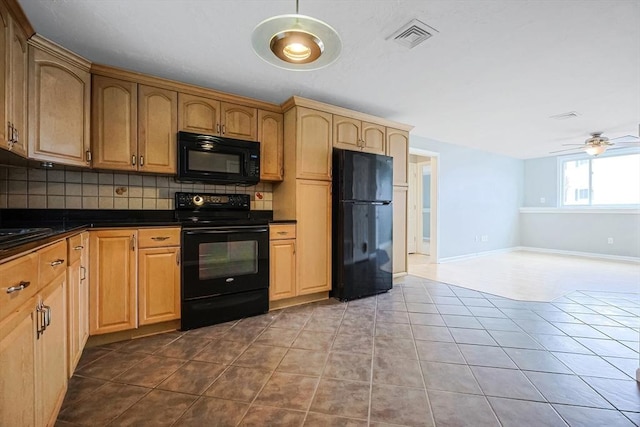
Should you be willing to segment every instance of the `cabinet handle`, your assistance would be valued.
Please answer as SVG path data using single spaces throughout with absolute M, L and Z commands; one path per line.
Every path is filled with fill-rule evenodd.
M 13 142 L 16 143 L 19 141 L 19 134 L 18 130 L 14 127 L 13 126 L 14 134 Z
M 82 274 L 80 280 L 83 281 L 81 280 L 86 280 L 86 268 L 83 266 L 80 267 Z
M 170 238 L 169 236 L 158 236 L 156 237 L 152 237 L 151 239 L 155 241 L 164 241 Z
M 76 246 L 72 249 L 77 250 L 81 250 L 85 247 L 81 245 L 77 245 L 79 246 Z
M 86 161 L 87 163 L 91 162 L 92 158 L 91 151 L 87 150 L 85 154 Z
M 220 134 L 221 132 L 220 125 L 218 122 L 216 125 L 216 133 Z
M 57 259 L 53 261 L 49 264 L 53 267 L 63 264 L 66 261 L 63 259 Z
M 284 168 L 281 168 L 280 173 L 281 177 L 284 177 Z
M 226 126 L 224 123 L 222 126 L 222 134 L 224 135 L 226 132 Z
M 144 156 L 140 156 L 140 158 L 139 165 L 142 166 L 144 165 Z
M 6 293 L 9 294 L 15 292 L 20 291 L 30 286 L 30 281 L 21 281 L 18 285 L 7 288 Z
M 36 309 L 36 313 L 37 321 L 36 319 L 37 329 L 37 339 L 41 338 L 40 337 L 44 332 L 46 328 L 44 316 L 44 308 L 41 301 L 37 305 Z
M 176 264 L 179 265 L 180 265 L 180 250 L 179 248 L 176 252 Z
M 44 314 L 45 320 L 45 329 L 44 327 L 45 331 L 49 325 L 50 327 L 51 321 L 51 315 L 52 311 L 50 306 L 44 305 L 43 306 L 44 310 L 45 310 Z
M 276 233 L 279 235 L 286 235 L 289 233 L 285 231 L 280 231 Z
M 11 123 L 9 122 L 7 122 L 8 127 L 7 132 L 7 140 L 9 148 L 10 149 L 13 142 L 13 127 Z
M 293 244 L 293 255 L 297 254 L 296 253 L 296 241 L 294 241 Z
M 136 156 L 134 155 L 132 155 L 132 161 L 131 161 L 133 166 L 137 165 L 136 164 Z
M 134 233 L 131 238 L 131 250 L 134 251 L 135 251 L 136 245 L 136 237 Z

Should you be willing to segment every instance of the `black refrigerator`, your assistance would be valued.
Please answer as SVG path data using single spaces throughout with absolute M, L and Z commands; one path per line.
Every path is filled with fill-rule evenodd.
M 332 297 L 346 301 L 385 292 L 392 288 L 392 214 L 393 178 L 392 157 L 333 148 L 333 184 L 332 241 Z

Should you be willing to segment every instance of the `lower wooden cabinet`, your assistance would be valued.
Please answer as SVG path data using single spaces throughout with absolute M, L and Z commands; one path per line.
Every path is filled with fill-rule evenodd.
M 89 233 L 85 232 L 67 239 L 69 264 L 67 270 L 67 334 L 68 372 L 70 378 L 81 356 L 89 334 L 89 287 L 87 274 L 88 268 Z
M 180 318 L 180 247 L 162 247 L 160 248 L 140 248 L 138 252 L 138 317 L 140 326 L 172 320 Z
M 296 296 L 296 236 L 295 225 L 291 224 L 275 224 L 270 226 L 270 287 L 269 289 L 270 301 L 279 300 Z
M 90 232 L 90 334 L 94 335 L 132 329 L 137 326 L 136 280 L 137 276 L 136 263 L 136 246 L 137 230 L 132 229 L 102 230 Z
M 3 321 L 0 327 L 0 401 L 0 426 L 36 426 L 53 425 L 65 394 L 67 385 L 66 332 L 66 275 L 62 274 L 56 278 L 38 294 Z
M 65 341 L 66 333 L 66 312 L 65 308 L 66 294 L 66 274 L 61 274 L 42 294 L 42 305 L 44 310 L 42 314 L 44 329 L 36 343 L 37 366 L 36 375 L 36 396 L 37 408 L 36 425 L 53 425 L 65 394 L 67 383 L 67 362 Z
M 90 334 L 95 335 L 134 329 L 140 326 L 172 320 L 180 319 L 180 248 L 174 245 L 179 244 L 179 228 L 160 228 L 156 229 L 132 229 L 100 230 L 90 232 L 91 261 L 90 266 Z

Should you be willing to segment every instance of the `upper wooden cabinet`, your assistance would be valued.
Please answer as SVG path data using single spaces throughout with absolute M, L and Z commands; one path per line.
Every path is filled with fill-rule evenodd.
M 221 102 L 221 127 L 222 135 L 226 137 L 252 141 L 257 141 L 257 109 L 229 103 Z
M 178 126 L 179 130 L 184 131 L 217 135 L 238 139 L 256 141 L 258 133 L 257 126 L 257 109 L 231 103 L 223 102 L 210 98 L 181 93 L 179 93 L 179 117 Z
M 408 161 L 409 139 L 409 134 L 407 131 L 390 128 L 387 128 L 387 155 L 393 157 L 393 185 L 408 186 Z
M 85 167 L 90 165 L 90 82 L 89 63 L 81 58 L 36 35 L 29 42 L 29 158 L 56 163 Z
M 384 126 L 358 120 L 347 117 L 337 115 L 333 115 L 333 146 L 339 148 L 351 150 L 358 150 L 378 154 L 385 154 L 385 128 Z
M 176 174 L 177 92 L 108 77 L 93 75 L 92 121 L 93 167 L 98 168 L 172 174 Z
M 261 159 L 260 179 L 266 181 L 282 181 L 284 173 L 283 162 L 283 123 L 284 121 L 283 114 L 262 110 L 258 110 L 258 140 L 260 143 L 260 153 Z
M 92 122 L 91 126 L 92 140 L 93 166 L 97 168 L 135 171 L 137 167 L 137 161 L 132 163 L 132 159 L 137 158 L 137 83 L 101 76 L 94 75 L 92 82 Z
M 181 93 L 178 93 L 178 129 L 181 131 L 209 134 L 220 134 L 220 102 L 216 100 L 208 98 Z
M 148 172 L 172 174 L 176 174 L 177 136 L 177 92 L 143 85 L 139 85 L 138 93 L 138 170 L 142 172 Z
M 0 148 L 9 150 L 23 157 L 27 157 L 27 65 L 28 59 L 27 36 L 21 26 L 12 14 L 0 2 L 0 34 L 0 47 L 2 51 L 0 55 L 0 72 L 2 79 L 0 83 L 3 87 L 0 91 L 1 117 L 2 121 L 1 128 L 2 140 L 0 144 Z
M 285 152 L 291 151 L 292 157 L 295 161 L 295 178 L 331 181 L 332 119 L 332 114 L 303 107 L 296 107 L 285 113 L 285 140 L 287 144 Z

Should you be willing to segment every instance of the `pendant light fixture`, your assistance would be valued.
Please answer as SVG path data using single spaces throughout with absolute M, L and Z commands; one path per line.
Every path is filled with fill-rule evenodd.
M 278 67 L 290 70 L 314 70 L 328 66 L 338 58 L 341 50 L 341 40 L 335 29 L 324 22 L 308 16 L 298 14 L 298 0 L 296 0 L 296 14 L 280 15 L 269 18 L 257 25 L 252 34 L 252 46 L 257 55 L 267 62 Z

